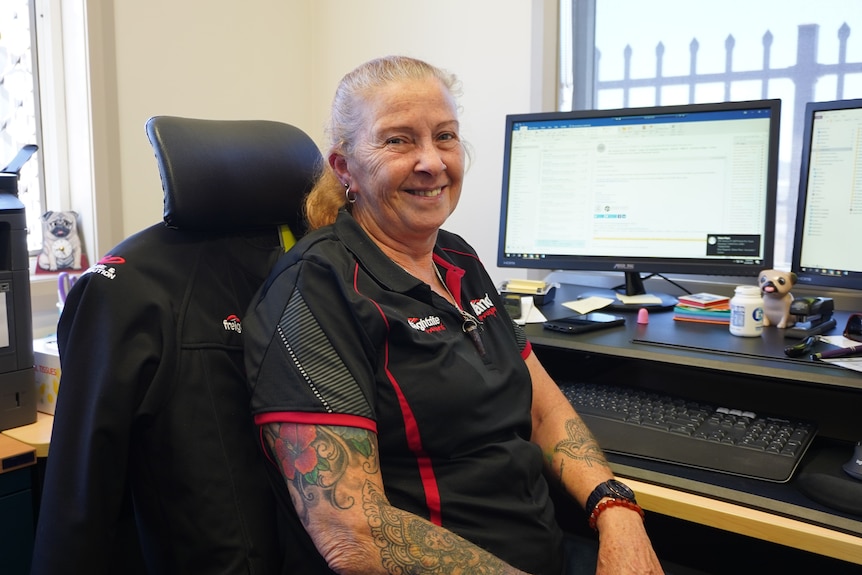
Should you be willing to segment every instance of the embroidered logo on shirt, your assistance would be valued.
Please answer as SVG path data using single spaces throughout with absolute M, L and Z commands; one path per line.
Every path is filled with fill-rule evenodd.
M 409 324 L 413 329 L 427 333 L 431 333 L 439 331 L 445 331 L 446 329 L 440 318 L 437 316 L 432 315 L 425 318 L 417 318 L 413 317 L 407 318 Z
M 116 265 L 120 265 L 126 263 L 126 261 L 123 257 L 117 256 L 113 256 L 109 254 L 100 259 L 98 263 L 88 269 L 85 273 L 95 273 L 112 280 L 116 278 Z
M 490 316 L 496 316 L 497 309 L 487 292 L 484 297 L 479 299 L 470 300 L 470 304 L 479 321 L 483 321 Z
M 240 334 L 242 333 L 241 321 L 240 321 L 239 317 L 234 314 L 230 314 L 223 322 L 225 331 L 234 331 Z

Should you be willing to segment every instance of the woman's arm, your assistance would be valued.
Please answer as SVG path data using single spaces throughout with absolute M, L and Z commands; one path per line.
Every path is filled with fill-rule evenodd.
M 460 574 L 516 574 L 523 573 L 462 538 L 413 514 L 391 506 L 386 496 L 380 472 L 376 434 L 360 428 L 284 423 L 272 423 L 263 427 L 266 440 L 279 465 L 298 515 L 317 548 L 331 569 L 337 573 L 367 575 L 397 573 Z
M 610 467 L 594 437 L 532 351 L 526 361 L 532 379 L 533 391 L 532 417 L 533 421 L 533 441 L 541 447 L 546 458 L 546 469 L 583 508 L 592 490 L 601 483 L 614 477 Z M 611 573 L 616 574 L 630 573 L 637 574 L 662 573 L 661 567 L 653 550 L 639 514 L 625 507 L 609 507 L 599 515 L 597 523 L 600 544 L 597 574 Z

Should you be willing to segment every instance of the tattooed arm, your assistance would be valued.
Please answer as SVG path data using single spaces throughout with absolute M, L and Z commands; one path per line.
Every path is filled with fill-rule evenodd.
M 541 447 L 546 457 L 546 470 L 583 508 L 591 491 L 599 484 L 613 477 L 610 467 L 594 437 L 533 353 L 526 360 L 533 381 L 533 441 Z M 612 573 L 633 573 L 637 574 L 662 573 L 662 569 L 654 552 L 639 514 L 623 507 L 610 507 L 599 516 L 597 524 L 600 544 L 597 574 Z
M 482 574 L 489 575 L 522 573 L 460 537 L 417 516 L 392 506 L 386 498 L 380 473 L 376 434 L 358 428 L 281 423 L 264 426 L 266 440 L 280 467 L 293 503 L 306 530 L 331 569 L 340 574 Z

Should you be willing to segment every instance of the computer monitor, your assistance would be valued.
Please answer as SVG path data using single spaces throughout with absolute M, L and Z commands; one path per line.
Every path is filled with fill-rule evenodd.
M 773 266 L 780 109 L 779 99 L 639 108 L 520 114 L 507 116 L 506 125 L 498 261 L 499 267 L 625 272 L 625 295 L 645 294 L 641 273 L 752 276 Z M 669 308 L 677 299 L 657 293 L 656 304 L 635 304 Z M 621 307 L 628 306 L 612 292 L 605 292 Z
M 862 252 L 856 244 L 855 232 L 862 228 L 862 99 L 808 103 L 805 109 L 799 189 L 791 268 L 797 275 L 797 284 L 862 290 Z

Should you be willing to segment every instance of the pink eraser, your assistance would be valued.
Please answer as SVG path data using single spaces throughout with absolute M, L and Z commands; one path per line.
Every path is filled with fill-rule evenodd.
M 648 309 L 642 308 L 638 310 L 637 319 L 637 324 L 648 324 L 649 320 Z

